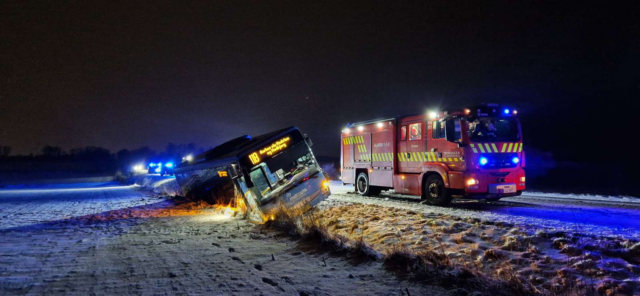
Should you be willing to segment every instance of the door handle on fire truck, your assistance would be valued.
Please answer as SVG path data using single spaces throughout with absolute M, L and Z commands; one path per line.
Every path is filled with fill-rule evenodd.
M 411 153 L 407 152 L 407 154 L 406 152 L 407 158 L 411 158 Z

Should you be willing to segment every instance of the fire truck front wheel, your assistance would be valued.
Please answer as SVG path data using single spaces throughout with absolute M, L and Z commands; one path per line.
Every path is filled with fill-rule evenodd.
M 380 189 L 377 187 L 371 186 L 369 182 L 369 179 L 366 173 L 361 173 L 357 175 L 355 187 L 357 193 L 364 196 L 372 196 L 377 195 L 380 193 Z
M 441 177 L 437 175 L 431 175 L 426 180 L 423 185 L 422 196 L 422 200 L 426 200 L 430 204 L 438 206 L 446 206 L 451 202 L 452 198 L 444 184 L 444 183 Z

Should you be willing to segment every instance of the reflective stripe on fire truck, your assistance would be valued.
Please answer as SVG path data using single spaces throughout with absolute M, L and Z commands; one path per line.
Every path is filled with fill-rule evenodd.
M 479 144 L 478 147 L 482 153 L 485 153 L 485 151 L 482 144 Z
M 509 145 L 507 149 L 507 152 L 512 152 L 513 143 L 509 143 Z
M 478 153 L 478 151 L 475 147 L 475 144 L 473 143 L 472 142 L 471 146 L 474 153 Z

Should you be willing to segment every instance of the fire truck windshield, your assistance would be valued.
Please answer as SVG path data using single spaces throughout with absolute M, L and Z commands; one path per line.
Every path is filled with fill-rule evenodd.
M 472 142 L 514 142 L 520 140 L 520 135 L 518 123 L 518 118 L 476 118 L 468 122 L 468 129 L 469 137 Z

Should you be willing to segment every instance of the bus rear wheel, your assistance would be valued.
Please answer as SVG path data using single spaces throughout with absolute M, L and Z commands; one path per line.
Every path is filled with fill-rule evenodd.
M 380 189 L 376 187 L 371 186 L 369 180 L 369 179 L 366 173 L 361 173 L 357 175 L 355 187 L 356 191 L 359 195 L 366 196 L 372 196 L 377 195 L 380 193 Z
M 422 200 L 426 200 L 430 204 L 438 206 L 446 206 L 451 202 L 452 198 L 444 184 L 444 183 L 441 177 L 437 175 L 432 175 L 427 178 L 426 182 L 424 182 L 422 190 Z

